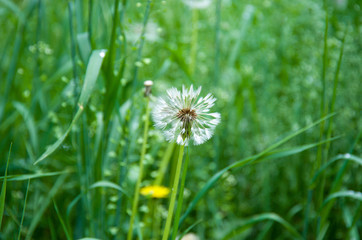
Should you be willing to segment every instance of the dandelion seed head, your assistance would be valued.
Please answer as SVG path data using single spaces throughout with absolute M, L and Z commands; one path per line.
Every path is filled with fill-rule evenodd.
M 201 144 L 208 140 L 212 137 L 215 128 L 220 122 L 221 117 L 219 113 L 210 113 L 210 109 L 214 104 L 216 100 L 210 93 L 203 97 L 199 97 L 201 90 L 201 86 L 195 90 L 192 84 L 188 90 L 184 85 L 180 91 L 173 87 L 166 91 L 167 95 L 166 97 L 159 97 L 156 101 L 152 114 L 155 123 L 155 127 L 161 129 L 167 141 L 173 142 L 174 141 L 180 145 L 188 145 L 190 141 L 195 145 Z

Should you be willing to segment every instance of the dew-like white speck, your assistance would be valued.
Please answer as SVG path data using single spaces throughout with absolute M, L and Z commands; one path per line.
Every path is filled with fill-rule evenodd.
M 105 52 L 103 51 L 101 52 L 100 52 L 99 56 L 100 54 L 100 57 L 104 58 L 105 56 Z

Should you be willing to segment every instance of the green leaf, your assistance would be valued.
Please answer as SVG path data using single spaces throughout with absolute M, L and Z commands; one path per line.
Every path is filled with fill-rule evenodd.
M 82 106 L 86 104 L 90 96 L 91 95 L 100 71 L 101 66 L 106 53 L 106 50 L 96 50 L 92 52 L 87 68 L 84 82 L 83 86 L 79 100 L 78 105 Z
M 240 234 L 244 231 L 250 227 L 250 226 L 263 221 L 270 220 L 276 222 L 280 224 L 289 232 L 294 236 L 294 239 L 303 239 L 303 238 L 300 234 L 293 226 L 278 215 L 274 213 L 265 213 L 263 214 L 256 215 L 252 217 L 251 217 L 244 221 L 236 228 L 231 231 L 226 235 L 222 238 L 222 240 L 226 240 L 236 236 Z
M 54 143 L 35 161 L 34 165 L 42 161 L 55 151 L 62 143 L 65 139 L 83 112 L 84 106 L 87 102 L 90 96 L 93 91 L 96 81 L 98 77 L 99 73 L 105 54 L 105 50 L 97 50 L 93 51 L 88 64 L 87 68 L 84 82 L 83 86 L 78 103 L 79 108 L 70 125 L 63 135 Z
M 2 186 L 0 198 L 0 230 L 1 228 L 3 216 L 5 205 L 6 190 L 7 180 L 7 173 L 9 162 L 12 147 L 12 143 L 11 143 L 8 155 L 8 157 L 6 165 L 4 181 Z

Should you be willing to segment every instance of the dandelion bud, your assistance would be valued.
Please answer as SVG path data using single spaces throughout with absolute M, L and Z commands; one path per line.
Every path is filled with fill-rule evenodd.
M 151 89 L 153 84 L 153 81 L 149 80 L 148 80 L 144 82 L 145 89 L 144 94 L 145 97 L 149 97 L 151 93 Z

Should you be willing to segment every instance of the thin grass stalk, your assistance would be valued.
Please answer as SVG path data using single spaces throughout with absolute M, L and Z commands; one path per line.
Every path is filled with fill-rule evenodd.
M 154 230 L 154 235 L 153 239 L 156 240 L 160 239 L 159 237 L 161 234 L 161 215 L 159 214 L 157 214 L 158 213 L 157 209 L 158 211 L 158 205 L 159 201 L 155 201 L 157 202 L 156 207 L 156 217 L 154 220 L 155 224 L 154 226 L 155 232 Z
M 347 34 L 347 28 L 346 28 L 344 36 L 342 40 L 342 43 L 339 55 L 338 61 L 334 78 L 333 90 L 332 97 L 331 101 L 330 108 L 329 112 L 334 112 L 334 109 L 336 98 L 337 89 L 339 81 L 339 74 L 343 56 L 344 51 L 344 47 L 345 41 Z M 331 137 L 332 133 L 332 124 L 334 117 L 331 117 L 328 122 L 327 131 L 327 139 Z M 327 142 L 325 147 L 326 151 L 326 156 L 328 159 L 328 153 L 330 146 L 331 142 Z
M 336 98 L 337 89 L 339 80 L 339 74 L 343 56 L 345 39 L 347 34 L 347 30 L 346 28 L 345 33 L 342 42 L 337 65 L 335 74 L 334 79 L 334 84 L 331 102 L 330 107 L 330 112 L 333 112 L 335 104 Z M 329 209 L 323 210 L 321 216 L 320 229 L 323 229 L 324 226 L 329 214 Z M 327 134 L 326 138 L 330 138 L 332 134 L 333 118 L 334 117 L 331 117 L 328 122 L 327 130 Z M 325 146 L 325 156 L 328 157 L 329 148 L 331 143 L 329 141 Z M 336 190 L 332 188 L 332 193 Z
M 326 116 L 327 112 L 326 107 L 326 72 L 327 64 L 328 48 L 327 44 L 328 36 L 328 13 L 326 8 L 325 7 L 326 16 L 325 20 L 324 43 L 323 57 L 322 74 L 321 82 L 322 82 L 321 104 L 320 105 L 320 116 L 321 118 L 325 116 Z M 316 193 L 317 193 L 315 205 L 317 207 L 321 206 L 323 199 L 323 190 L 325 183 L 324 184 L 325 180 L 323 176 L 319 182 L 319 185 L 316 186 Z M 324 161 L 323 154 L 323 146 L 319 145 L 317 149 L 317 154 L 313 172 L 317 171 L 320 168 Z M 324 135 L 325 125 L 325 120 L 321 122 L 320 127 L 320 134 L 319 139 L 322 140 Z
M 68 0 L 68 4 L 69 24 L 70 39 L 71 45 L 71 57 L 73 69 L 73 73 L 74 89 L 74 103 L 76 103 L 79 90 L 78 92 L 78 89 L 79 85 L 78 78 L 77 70 L 76 57 L 76 43 L 74 34 L 73 29 L 73 4 L 69 1 Z M 76 112 L 76 107 L 75 110 Z
M 328 46 L 327 45 L 328 25 L 328 12 L 326 11 L 325 27 L 324 36 L 324 44 L 323 57 L 322 76 L 321 80 L 322 84 L 322 90 L 321 97 L 320 110 L 321 116 L 319 117 L 324 117 L 326 114 L 325 104 L 326 96 L 326 82 L 325 77 L 326 73 L 327 57 Z M 314 172 L 315 171 L 321 167 L 322 163 L 322 146 L 319 146 L 317 150 L 317 156 L 314 168 Z M 325 121 L 322 121 L 320 127 L 320 139 L 324 138 L 323 137 L 324 130 L 325 126 Z
M 146 100 L 146 115 L 145 124 L 141 154 L 139 165 L 139 174 L 135 189 L 132 207 L 132 212 L 129 227 L 127 238 L 127 240 L 131 240 L 132 238 L 134 221 L 136 216 L 137 212 L 139 197 L 140 187 L 142 179 L 144 163 L 144 160 L 146 152 L 148 135 L 149 121 L 150 110 L 149 105 L 149 97 L 147 97 Z
M 145 33 L 145 29 L 147 24 L 150 11 L 151 0 L 148 0 L 147 4 L 143 21 L 143 26 L 142 30 L 140 43 L 136 60 L 136 62 L 141 60 L 142 55 L 142 51 L 144 43 Z M 124 166 L 121 168 L 119 180 L 120 185 L 122 184 L 126 176 L 127 172 L 127 168 L 125 167 L 128 163 L 128 152 L 130 141 L 130 137 L 126 137 L 126 143 L 124 148 L 123 149 L 122 159 L 124 159 Z M 122 206 L 125 205 L 124 197 L 121 193 L 120 196 L 117 206 L 118 211 L 115 220 L 115 225 L 118 226 L 120 222 L 121 217 L 119 213 Z M 133 97 L 136 91 L 136 90 L 138 75 L 138 67 L 139 66 L 135 65 L 133 79 L 133 84 L 131 92 L 131 93 Z M 131 114 L 130 119 L 134 118 L 133 117 L 133 106 L 131 106 L 131 111 L 130 109 Z M 127 0 L 123 0 L 123 6 L 124 8 L 121 10 L 123 11 L 127 3 Z M 131 119 L 128 123 L 128 129 L 131 129 L 130 124 L 131 126 L 132 122 Z M 121 12 L 121 17 L 123 17 L 123 12 Z M 122 96 L 123 99 L 125 99 L 125 96 Z M 124 33 L 123 36 L 125 36 Z
M 308 192 L 307 202 L 305 208 L 304 220 L 303 233 L 303 238 L 306 239 L 307 239 L 308 235 L 309 220 L 310 206 L 312 201 L 313 195 L 313 189 L 309 189 Z
M 179 183 L 180 177 L 181 169 L 183 158 L 184 149 L 184 145 L 180 145 L 179 153 L 175 175 L 173 183 L 173 186 L 171 190 L 172 191 L 169 208 L 168 211 L 168 215 L 166 221 L 165 229 L 163 235 L 162 240 L 167 240 L 169 236 L 171 225 L 173 215 L 175 204 L 176 197 Z
M 184 193 L 184 189 L 187 172 L 188 165 L 189 161 L 189 149 L 187 146 L 186 151 L 186 157 L 185 161 L 183 165 L 181 181 L 180 189 L 178 198 L 176 211 L 174 220 L 173 229 L 171 240 L 175 240 L 177 235 L 182 207 Z
M 348 232 L 350 236 L 352 230 L 356 224 L 359 219 L 360 219 L 359 216 L 361 215 L 362 203 L 360 202 L 358 202 L 358 206 L 356 210 L 353 218 L 352 221 L 351 225 L 348 228 Z
M 35 42 L 36 46 L 35 52 L 34 71 L 33 82 L 32 95 L 33 97 L 31 101 L 31 112 L 34 112 L 35 107 L 37 102 L 38 101 L 41 108 L 44 112 L 48 112 L 44 105 L 46 104 L 42 90 L 41 83 L 39 77 L 39 68 L 40 64 L 39 51 L 39 46 L 41 27 L 41 0 L 38 0 L 37 11 L 37 18 Z M 36 154 L 38 153 L 38 149 L 33 149 Z
M 196 58 L 197 52 L 198 31 L 198 16 L 199 14 L 197 9 L 193 9 L 192 12 L 192 27 L 191 44 L 190 57 L 191 55 L 190 64 L 190 73 L 191 77 L 193 76 L 195 69 Z
M 20 55 L 21 55 L 21 48 L 23 44 L 25 31 L 28 23 L 29 23 L 29 19 L 32 15 L 33 10 L 35 9 L 36 3 L 35 1 L 31 1 L 27 7 L 26 12 L 26 17 L 23 21 L 19 20 L 17 30 L 14 46 L 10 63 L 6 77 L 6 79 L 4 91 L 0 97 L 0 122 L 2 122 L 2 118 L 4 117 L 5 107 L 8 101 L 8 98 L 10 93 L 17 69 L 18 64 Z
M 165 153 L 161 161 L 161 163 L 158 172 L 156 176 L 156 178 L 154 182 L 154 185 L 161 185 L 163 179 L 168 165 L 172 156 L 173 151 L 176 144 L 173 142 L 171 143 L 169 143 Z
M 330 194 L 337 192 L 341 188 L 343 177 L 347 170 L 349 162 L 348 160 L 345 160 L 339 170 L 333 182 L 332 187 L 330 191 Z M 320 226 L 321 226 L 325 225 L 330 212 L 335 200 L 331 200 L 323 209 L 321 213 Z M 357 136 L 351 148 L 350 147 L 349 153 L 353 153 L 355 147 L 359 140 L 362 135 L 362 131 L 360 131 Z
M 148 234 L 147 232 L 149 238 L 152 239 L 154 232 L 154 231 L 156 228 L 156 217 L 157 199 L 155 198 L 151 198 L 151 203 L 149 209 L 150 217 L 151 215 L 150 219 L 146 218 L 146 222 L 145 223 L 147 227 L 148 225 L 149 230 Z M 147 235 L 146 236 L 147 238 Z
M 221 0 L 217 0 L 216 3 L 215 13 L 216 17 L 215 30 L 215 50 L 214 69 L 214 83 L 215 85 L 218 81 L 219 77 L 219 71 L 220 53 L 220 31 L 221 13 Z
M 93 32 L 92 31 L 92 20 L 93 4 L 93 0 L 89 0 L 88 3 L 88 24 L 87 28 L 88 32 L 88 38 L 92 48 L 93 50 L 94 45 L 92 37 Z
M 138 48 L 137 59 L 136 57 L 136 62 L 138 62 L 141 60 L 143 47 L 144 46 L 145 38 L 146 27 L 148 22 L 150 11 L 151 4 L 151 0 L 148 0 L 147 3 L 144 17 L 143 21 L 143 25 L 140 39 L 140 43 Z M 135 64 L 134 73 L 133 83 L 132 90 L 132 96 L 135 93 L 138 81 L 138 73 L 139 67 L 136 65 Z
M 21 234 L 23 223 L 23 222 L 25 215 L 26 208 L 28 195 L 30 183 L 30 179 L 29 177 L 27 185 L 26 194 L 25 196 L 23 209 L 22 216 L 20 223 L 18 237 L 17 239 L 20 240 Z

